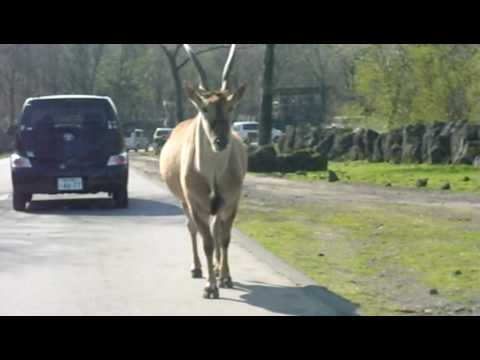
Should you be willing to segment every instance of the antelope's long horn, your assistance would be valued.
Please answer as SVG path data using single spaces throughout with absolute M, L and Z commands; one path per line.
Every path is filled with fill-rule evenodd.
M 184 43 L 184 48 L 195 66 L 199 74 L 200 78 L 200 87 L 205 90 L 209 90 L 208 83 L 208 79 L 206 73 L 197 57 L 190 46 L 191 45 L 185 44 Z
M 232 44 L 227 61 L 224 68 L 222 78 L 222 91 L 226 90 L 228 87 L 228 83 L 231 71 L 233 67 L 234 60 L 236 49 L 236 44 Z

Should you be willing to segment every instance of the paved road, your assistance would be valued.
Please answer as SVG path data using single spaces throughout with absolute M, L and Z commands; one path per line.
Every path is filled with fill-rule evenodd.
M 190 267 L 191 251 L 183 214 L 167 190 L 132 169 L 130 189 L 131 205 L 128 210 L 113 210 L 111 201 L 103 196 L 65 197 L 35 196 L 29 211 L 25 213 L 14 212 L 11 207 L 11 190 L 8 159 L 0 160 L 0 315 L 210 315 L 334 315 L 334 311 L 315 297 L 298 287 L 234 240 L 231 249 L 231 267 L 236 289 L 220 291 L 221 300 L 206 300 L 201 297 L 205 281 L 190 279 Z

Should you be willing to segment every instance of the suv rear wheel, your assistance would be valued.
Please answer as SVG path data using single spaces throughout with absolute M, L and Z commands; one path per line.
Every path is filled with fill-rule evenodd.
M 126 187 L 114 191 L 113 194 L 113 198 L 116 209 L 117 208 L 123 209 L 128 208 L 128 191 Z
M 32 195 L 28 194 L 26 194 L 15 191 L 13 193 L 13 207 L 15 211 L 25 211 L 26 209 L 26 203 L 32 200 Z

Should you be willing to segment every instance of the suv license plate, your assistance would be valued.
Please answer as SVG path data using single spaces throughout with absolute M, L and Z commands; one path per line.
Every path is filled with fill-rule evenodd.
M 82 178 L 59 178 L 58 181 L 58 190 L 61 191 L 79 191 L 83 190 L 83 185 Z

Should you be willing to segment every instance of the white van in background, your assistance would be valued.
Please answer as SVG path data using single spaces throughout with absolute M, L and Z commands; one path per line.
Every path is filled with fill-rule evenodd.
M 156 155 L 159 155 L 162 147 L 163 147 L 169 138 L 173 130 L 174 129 L 168 128 L 157 128 L 154 133 L 153 138 L 153 148 Z
M 149 149 L 150 141 L 145 137 L 144 133 L 144 130 L 139 129 L 135 129 L 125 141 L 126 145 L 127 151 L 133 150 L 136 152 L 141 149 L 144 149 L 147 153 Z
M 238 133 L 241 138 L 245 143 L 249 144 L 254 145 L 258 144 L 259 136 L 259 123 L 255 122 L 237 122 L 233 124 L 233 130 Z M 277 129 L 272 129 L 272 140 L 275 144 L 283 134 L 283 132 Z

